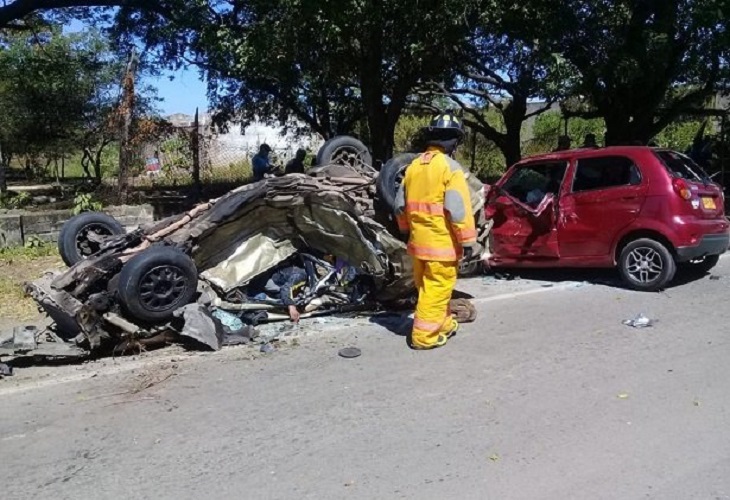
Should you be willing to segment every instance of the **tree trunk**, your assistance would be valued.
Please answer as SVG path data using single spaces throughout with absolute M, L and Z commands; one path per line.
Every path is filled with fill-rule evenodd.
M 509 167 L 518 162 L 521 158 L 521 137 L 522 125 L 526 119 L 527 111 L 527 97 L 518 95 L 512 97 L 511 101 L 505 105 L 502 113 L 505 127 L 505 133 L 503 138 L 502 145 L 498 144 L 506 162 L 506 166 Z
M 89 164 L 92 160 L 92 154 L 88 148 L 84 148 L 82 157 L 81 161 L 81 165 L 87 178 L 91 179 L 92 177 L 91 173 L 89 169 Z
M 102 144 L 97 151 L 94 160 L 94 175 L 96 184 L 101 184 L 102 179 L 101 156 L 106 145 L 106 143 L 102 143 Z

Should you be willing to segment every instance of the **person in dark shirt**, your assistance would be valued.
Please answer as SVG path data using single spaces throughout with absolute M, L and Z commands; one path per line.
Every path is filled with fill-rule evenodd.
M 279 268 L 270 275 L 265 275 L 254 280 L 249 287 L 249 294 L 263 293 L 267 296 L 280 300 L 287 307 L 291 322 L 299 323 L 300 315 L 296 305 L 295 295 L 299 289 L 306 285 L 307 281 L 307 276 L 306 272 L 303 268 L 293 265 Z
M 252 159 L 252 165 L 254 180 L 259 181 L 263 179 L 265 175 L 273 172 L 274 167 L 271 163 L 269 156 L 272 150 L 268 144 L 264 143 L 260 146 L 259 151 Z
M 286 165 L 285 170 L 285 174 L 299 173 L 301 174 L 305 173 L 304 162 L 307 152 L 303 149 L 299 149 L 296 153 L 295 157 L 289 161 Z
M 598 148 L 598 147 L 595 134 L 591 133 L 590 133 L 585 136 L 584 143 L 581 148 L 593 149 Z

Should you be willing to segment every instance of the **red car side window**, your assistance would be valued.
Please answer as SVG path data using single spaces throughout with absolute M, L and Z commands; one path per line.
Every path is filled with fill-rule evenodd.
M 621 156 L 606 156 L 604 157 L 585 158 L 578 161 L 572 191 L 577 192 L 596 190 L 624 186 L 641 184 L 641 174 L 639 169 L 631 159 Z

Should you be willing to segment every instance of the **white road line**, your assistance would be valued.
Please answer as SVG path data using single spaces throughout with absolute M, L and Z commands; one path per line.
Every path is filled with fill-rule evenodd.
M 563 284 L 546 287 L 540 286 L 539 288 L 516 292 L 502 294 L 490 297 L 469 299 L 473 303 L 484 303 L 503 300 L 510 299 L 553 291 L 564 290 L 576 287 L 580 282 L 572 282 Z M 589 284 L 584 286 L 590 286 Z

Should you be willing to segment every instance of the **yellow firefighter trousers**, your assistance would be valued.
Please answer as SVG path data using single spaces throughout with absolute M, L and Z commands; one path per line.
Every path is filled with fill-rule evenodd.
M 413 263 L 415 284 L 418 290 L 418 299 L 411 339 L 411 346 L 415 348 L 428 348 L 437 347 L 446 343 L 448 336 L 454 332 L 457 326 L 450 313 L 449 304 L 457 280 L 458 262 L 448 262 L 430 261 L 414 258 Z

